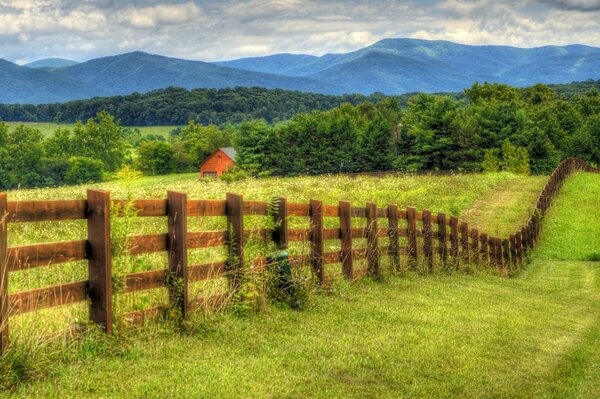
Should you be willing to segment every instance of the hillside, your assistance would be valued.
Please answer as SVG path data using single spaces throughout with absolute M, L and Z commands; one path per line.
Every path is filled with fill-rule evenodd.
M 320 57 L 300 54 L 280 54 L 213 63 L 186 60 L 136 52 L 94 59 L 70 66 L 68 60 L 47 59 L 21 67 L 5 60 L 0 67 L 0 103 L 33 103 L 64 102 L 84 98 L 142 93 L 171 86 L 189 89 L 202 88 L 263 87 L 326 94 L 358 93 L 368 95 L 377 92 L 392 95 L 414 92 L 453 92 L 460 91 L 476 82 L 496 82 L 521 87 L 542 83 L 556 84 L 600 78 L 600 49 L 581 45 L 522 48 L 503 46 L 472 46 L 443 41 L 432 41 L 409 39 L 386 39 L 362 49 L 344 54 L 327 54 Z
M 75 61 L 59 58 L 48 58 L 46 59 L 42 59 L 22 65 L 29 68 L 38 69 L 48 69 L 61 68 L 75 65 L 79 63 Z

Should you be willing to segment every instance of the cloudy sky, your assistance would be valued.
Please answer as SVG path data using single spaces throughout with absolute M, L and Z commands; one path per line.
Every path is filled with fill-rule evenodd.
M 137 50 L 183 58 L 212 61 L 287 52 L 319 55 L 330 52 L 344 52 L 354 50 L 388 37 L 405 37 L 448 40 L 468 44 L 501 44 L 529 47 L 553 44 L 559 45 L 576 43 L 600 46 L 600 0 L 415 0 L 411 1 L 389 0 L 374 1 L 352 0 L 246 0 L 242 1 L 224 0 L 0 0 L 0 58 L 22 63 L 46 57 L 61 57 L 82 61 L 92 58 Z

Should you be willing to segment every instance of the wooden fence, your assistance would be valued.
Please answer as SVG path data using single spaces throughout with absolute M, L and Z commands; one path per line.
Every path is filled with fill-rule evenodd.
M 184 317 L 200 303 L 216 303 L 223 299 L 220 295 L 194 300 L 188 298 L 188 285 L 192 282 L 227 276 L 231 293 L 239 289 L 249 264 L 264 265 L 265 257 L 247 262 L 244 256 L 245 242 L 250 232 L 244 229 L 244 215 L 257 215 L 273 218 L 275 229 L 260 229 L 259 235 L 274 242 L 278 248 L 286 248 L 289 242 L 309 240 L 310 256 L 295 256 L 295 260 L 309 265 L 319 283 L 325 282 L 325 264 L 340 263 L 343 276 L 350 279 L 357 277 L 354 260 L 366 259 L 366 273 L 371 276 L 379 275 L 381 256 L 388 256 L 392 265 L 398 269 L 402 255 L 414 269 L 422 261 L 430 271 L 436 264 L 456 268 L 464 264 L 488 265 L 507 273 L 522 266 L 528 253 L 538 241 L 542 218 L 566 177 L 577 170 L 598 171 L 579 159 L 569 158 L 561 163 L 552 174 L 537 201 L 535 210 L 525 225 L 507 238 L 494 237 L 471 228 L 457 217 L 413 208 L 402 210 L 392 204 L 380 209 L 373 202 L 359 208 L 343 200 L 337 205 L 327 205 L 318 200 L 312 200 L 308 203 L 289 203 L 282 197 L 277 199 L 275 208 L 266 202 L 244 201 L 240 195 L 227 194 L 226 200 L 188 200 L 186 193 L 168 192 L 167 199 L 151 200 L 134 200 L 133 205 L 139 217 L 166 217 L 167 233 L 136 236 L 127 252 L 132 255 L 161 252 L 168 252 L 167 268 L 131 274 L 121 277 L 125 292 L 143 291 L 163 287 L 168 287 L 170 306 L 179 309 Z M 40 309 L 85 301 L 89 301 L 89 318 L 110 334 L 113 328 L 113 289 L 111 239 L 111 206 L 122 208 L 129 203 L 118 200 L 111 201 L 109 192 L 89 189 L 86 200 L 8 202 L 6 194 L 0 193 L 0 351 L 6 350 L 9 342 L 9 318 Z M 27 245 L 8 248 L 7 224 L 87 219 L 87 240 Z M 83 260 L 88 262 L 88 280 L 9 294 L 8 273 L 30 268 L 42 267 Z M 228 246 L 228 260 L 210 264 L 188 265 L 188 249 Z M 191 232 L 187 228 L 188 217 L 225 216 L 228 230 Z M 310 222 L 309 229 L 289 229 L 287 220 L 289 216 L 306 217 Z M 323 243 L 328 240 L 340 240 L 340 251 L 325 252 Z M 324 228 L 324 218 L 339 218 L 339 228 Z M 352 227 L 355 218 L 366 219 L 366 227 Z M 367 239 L 366 247 L 354 247 L 354 239 Z M 388 246 L 382 248 L 377 240 L 382 237 L 388 237 Z M 387 228 L 379 227 L 378 222 L 387 218 Z M 405 237 L 406 246 L 400 246 L 400 237 Z M 158 312 L 153 308 L 146 313 Z

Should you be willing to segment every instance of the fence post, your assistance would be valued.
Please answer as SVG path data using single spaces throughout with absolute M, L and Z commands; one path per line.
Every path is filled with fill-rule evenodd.
M 323 223 L 323 205 L 321 200 L 310 200 L 310 212 L 311 226 L 310 230 L 311 252 L 310 263 L 313 271 L 316 275 L 319 283 L 324 283 L 324 258 Z
M 90 320 L 100 326 L 108 334 L 112 334 L 113 330 L 112 285 L 112 269 L 110 207 L 110 192 L 98 190 L 87 190 L 87 197 L 88 253 L 88 270 L 90 306 Z
M 178 192 L 168 191 L 167 196 L 168 235 L 169 263 L 169 277 L 167 280 L 167 285 L 169 292 L 170 306 L 174 309 L 180 310 L 182 319 L 186 317 L 188 310 L 188 265 L 187 242 L 187 194 Z
M 495 251 L 497 266 L 499 269 L 503 269 L 504 266 L 503 261 L 503 250 L 502 239 L 501 239 L 497 237 L 495 239 Z
M 422 215 L 423 234 L 424 246 L 424 256 L 425 256 L 429 272 L 433 272 L 434 268 L 433 260 L 432 237 L 433 239 L 432 222 L 432 215 L 431 211 L 427 210 L 423 210 Z
M 509 239 L 502 239 L 501 243 L 502 249 L 503 259 L 503 269 L 505 269 L 510 272 L 510 262 L 511 258 L 510 253 L 510 248 Z
M 446 217 L 445 213 L 438 213 L 438 229 L 439 249 L 440 259 L 442 263 L 444 270 L 447 270 L 447 240 L 446 221 Z
M 480 263 L 485 266 L 489 266 L 489 244 L 488 237 L 486 233 L 481 233 L 480 236 Z
M 468 225 L 465 221 L 460 224 L 461 236 L 461 242 L 462 258 L 463 262 L 467 264 L 467 268 L 468 267 L 470 259 L 469 252 L 469 230 Z
M 244 238 L 243 203 L 243 197 L 232 193 L 227 193 L 226 198 L 227 231 L 228 245 L 228 255 L 227 268 L 230 285 L 230 287 L 235 293 L 241 286 L 243 276 L 244 254 Z
M 522 242 L 522 235 L 521 231 L 517 231 L 515 235 L 516 263 L 518 268 L 521 268 L 523 263 Z
M 479 264 L 479 233 L 477 229 L 472 229 L 470 233 L 471 237 L 471 260 L 475 265 Z
M 451 253 L 453 264 L 456 269 L 459 269 L 460 264 L 459 257 L 459 247 L 458 224 L 458 218 L 455 216 L 451 216 L 450 220 L 451 236 L 450 235 L 451 241 Z
M 510 254 L 510 263 L 511 267 L 515 269 L 518 268 L 517 255 L 516 234 L 515 236 L 514 234 L 509 236 Z
M 366 208 L 366 212 L 367 226 L 366 230 L 367 234 L 367 265 L 368 275 L 374 277 L 379 276 L 379 261 L 378 240 L 377 233 L 378 229 L 377 216 L 377 205 L 374 203 L 367 203 Z
M 416 224 L 416 209 L 413 207 L 407 207 L 406 214 L 407 221 L 408 251 L 409 256 L 411 260 L 411 267 L 416 270 L 417 264 L 418 256 Z
M 351 203 L 346 201 L 340 201 L 339 204 L 340 228 L 341 250 L 341 258 L 343 275 L 348 279 L 352 279 L 354 275 L 353 260 L 351 216 Z
M 493 269 L 494 268 L 498 267 L 497 248 L 496 243 L 496 238 L 494 237 L 489 237 L 488 239 L 489 253 L 490 265 Z
M 9 344 L 9 324 L 8 291 L 8 256 L 7 252 L 8 242 L 7 236 L 8 232 L 7 226 L 8 222 L 7 197 L 6 193 L 0 193 L 0 355 L 6 351 Z
M 288 245 L 288 231 L 287 208 L 287 199 L 284 197 L 278 197 L 276 201 L 277 205 L 275 212 L 273 216 L 275 227 L 272 234 L 272 238 L 275 244 L 278 249 L 287 249 Z
M 400 251 L 398 230 L 399 226 L 399 216 L 398 209 L 397 205 L 389 204 L 388 207 L 388 226 L 389 248 L 389 254 L 392 265 L 395 271 L 400 271 Z

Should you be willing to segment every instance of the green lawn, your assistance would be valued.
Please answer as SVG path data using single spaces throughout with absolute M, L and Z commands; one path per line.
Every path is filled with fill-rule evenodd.
M 184 332 L 176 334 L 168 327 L 154 326 L 131 332 L 111 344 L 85 342 L 76 344 L 55 362 L 49 362 L 46 372 L 51 374 L 8 393 L 6 397 L 106 397 L 110 398 L 287 397 L 357 398 L 372 397 L 492 397 L 496 398 L 567 397 L 594 398 L 600 396 L 600 266 L 598 262 L 583 261 L 579 246 L 560 246 L 571 238 L 576 228 L 587 246 L 585 253 L 600 252 L 596 220 L 600 213 L 600 203 L 585 196 L 600 189 L 600 175 L 580 174 L 571 178 L 545 221 L 542 243 L 525 271 L 510 280 L 481 271 L 472 274 L 388 275 L 383 283 L 363 280 L 352 283 L 337 282 L 331 293 L 314 298 L 308 308 L 299 312 L 271 305 L 254 317 L 237 317 L 231 314 L 205 316 L 197 315 Z M 454 205 L 458 214 L 483 201 L 503 184 L 525 198 L 531 196 L 503 177 L 468 200 L 450 201 L 438 190 L 422 189 L 423 193 L 440 193 L 440 206 Z M 521 223 L 524 211 L 521 206 L 508 206 L 504 218 Z M 574 201 L 585 223 L 573 218 L 563 220 Z M 400 200 L 405 187 L 396 182 Z M 447 191 L 462 196 L 455 186 Z M 234 191 L 244 191 L 242 182 Z M 373 184 L 385 194 L 382 184 Z
M 13 129 L 22 124 L 39 130 L 46 136 L 52 135 L 57 128 L 65 128 L 72 129 L 75 124 L 46 122 L 4 122 L 12 129 Z M 171 131 L 178 126 L 126 126 L 129 128 L 135 128 L 139 129 L 142 135 L 149 134 L 161 135 L 168 138 Z

